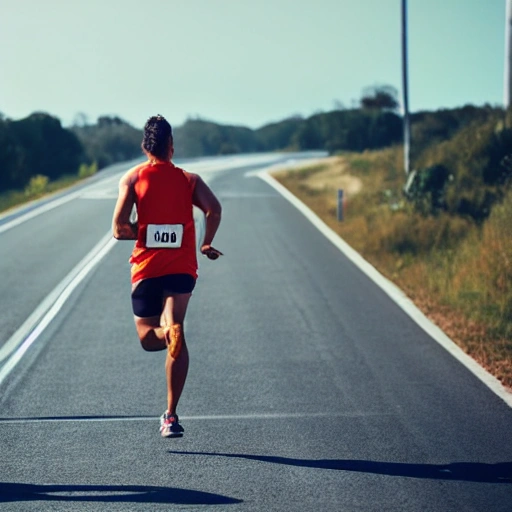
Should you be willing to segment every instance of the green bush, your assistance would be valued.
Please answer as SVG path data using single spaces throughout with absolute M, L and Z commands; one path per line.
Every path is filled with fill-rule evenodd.
M 475 121 L 457 131 L 451 138 L 440 143 L 428 146 L 414 163 L 419 170 L 416 174 L 416 183 L 411 187 L 412 197 L 422 213 L 434 213 L 440 209 L 459 216 L 470 217 L 480 223 L 488 217 L 494 204 L 500 201 L 508 189 L 512 179 L 512 167 L 509 162 L 512 151 L 512 129 L 505 127 L 503 111 L 495 112 L 483 121 Z
M 409 177 L 404 190 L 407 198 L 413 202 L 417 211 L 425 215 L 434 214 L 446 208 L 445 193 L 446 186 L 451 177 L 449 170 L 443 165 L 438 164 L 428 168 L 417 171 L 413 171 Z
M 93 162 L 93 163 L 89 165 L 85 163 L 81 164 L 78 173 L 78 177 L 81 179 L 91 176 L 97 173 L 98 169 L 98 166 L 96 161 Z
M 40 195 L 46 192 L 49 180 L 48 176 L 40 175 L 34 175 L 30 180 L 24 191 L 25 195 L 29 197 L 32 197 Z

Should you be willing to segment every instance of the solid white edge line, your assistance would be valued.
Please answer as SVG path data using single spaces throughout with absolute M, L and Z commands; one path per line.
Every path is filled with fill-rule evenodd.
M 10 357 L 0 370 L 0 386 L 21 359 L 25 353 L 54 318 L 62 308 L 71 294 L 103 257 L 114 247 L 116 241 L 110 234 L 109 239 L 97 253 L 86 263 L 83 266 L 78 273 L 67 285 L 50 308 L 42 318 L 36 327 Z
M 502 384 L 499 380 L 488 372 L 466 353 L 437 326 L 431 322 L 399 288 L 381 274 L 334 231 L 323 222 L 314 212 L 269 174 L 269 169 L 258 172 L 257 176 L 271 186 L 293 205 L 327 238 L 354 264 L 373 281 L 407 314 L 430 336 L 470 371 L 510 407 L 512 407 L 512 394 Z
M 30 211 L 10 221 L 5 224 L 0 226 L 0 234 L 31 219 L 41 214 L 51 210 L 60 206 L 78 197 L 81 193 L 73 193 L 52 201 L 41 206 L 37 207 Z

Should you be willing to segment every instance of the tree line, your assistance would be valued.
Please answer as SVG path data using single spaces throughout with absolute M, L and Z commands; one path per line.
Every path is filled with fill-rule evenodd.
M 354 109 L 316 114 L 306 119 L 295 117 L 267 125 L 255 130 L 243 127 L 219 125 L 209 121 L 199 119 L 186 121 L 184 125 L 175 129 L 175 139 L 176 155 L 180 157 L 207 156 L 252 152 L 279 151 L 325 150 L 331 153 L 338 151 L 361 151 L 367 149 L 376 149 L 399 143 L 402 139 L 402 121 L 400 116 L 395 113 L 371 109 Z
M 512 174 L 512 112 L 487 105 L 480 107 L 468 105 L 460 108 L 418 112 L 411 115 L 411 159 L 413 171 L 405 190 L 407 196 L 425 216 L 445 211 L 480 221 L 486 218 L 495 202 L 500 200 L 510 183 Z M 402 118 L 398 111 L 397 91 L 388 85 L 365 89 L 357 108 L 339 109 L 306 117 L 295 116 L 254 129 L 241 126 L 229 126 L 202 119 L 190 119 L 174 129 L 175 156 L 179 158 L 273 151 L 325 150 L 331 154 L 346 151 L 364 151 L 402 144 L 403 138 Z M 82 120 L 69 128 L 63 127 L 59 119 L 47 113 L 36 113 L 15 122 L 0 115 L 0 192 L 25 189 L 36 176 L 51 181 L 69 173 L 83 176 L 116 162 L 129 160 L 142 156 L 141 147 L 142 131 L 118 117 L 101 116 L 93 125 Z
M 209 156 L 248 152 L 324 149 L 328 151 L 373 149 L 401 142 L 401 119 L 394 111 L 398 104 L 395 99 L 396 91 L 388 89 L 371 92 L 361 99 L 361 108 L 349 110 L 341 110 L 314 115 L 306 119 L 295 117 L 267 125 L 255 130 L 241 126 L 228 126 L 200 119 L 190 119 L 174 130 L 176 157 L 190 157 Z M 51 181 L 63 176 L 78 173 L 86 175 L 89 169 L 101 169 L 113 163 L 132 159 L 142 156 L 141 147 L 142 131 L 118 117 L 101 116 L 94 124 L 88 123 L 84 115 L 78 117 L 77 122 L 69 128 L 64 128 L 57 117 L 43 112 L 36 112 L 21 120 L 12 120 L 0 115 L 0 192 L 24 189 L 33 177 L 42 176 Z
M 100 117 L 96 124 L 88 126 L 75 126 L 71 128 L 64 128 L 59 119 L 47 113 L 38 112 L 20 120 L 11 120 L 0 116 L 0 192 L 25 189 L 34 177 L 44 177 L 48 180 L 52 181 L 66 175 L 86 174 L 84 168 L 95 169 L 102 168 L 115 162 L 132 159 L 141 155 L 140 144 L 142 132 L 116 117 Z

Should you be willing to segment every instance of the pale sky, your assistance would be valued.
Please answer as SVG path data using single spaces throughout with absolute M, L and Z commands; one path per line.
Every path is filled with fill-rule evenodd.
M 49 112 L 68 126 L 79 112 L 84 112 L 92 123 L 100 115 L 117 115 L 139 128 L 151 114 L 162 113 L 174 126 L 196 116 L 223 124 L 245 125 L 253 128 L 297 114 L 307 117 L 318 111 L 331 111 L 337 101 L 348 107 L 360 99 L 363 88 L 377 84 L 395 85 L 401 96 L 401 0 L 151 0 L 0 0 L 0 112 L 15 120 L 37 111 Z M 503 105 L 505 25 L 505 0 L 408 0 L 410 109 L 416 111 L 475 104 Z

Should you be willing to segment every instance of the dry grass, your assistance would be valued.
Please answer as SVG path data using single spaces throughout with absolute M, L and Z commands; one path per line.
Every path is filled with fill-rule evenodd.
M 405 178 L 402 170 L 402 152 L 395 147 L 383 151 L 344 155 L 310 167 L 277 173 L 275 177 L 314 211 L 333 229 L 382 273 L 403 289 L 421 310 L 455 342 L 511 390 L 512 386 L 512 229 L 512 196 L 503 204 L 495 208 L 486 224 L 481 229 L 465 219 L 443 215 L 436 217 L 422 217 L 403 201 L 401 192 Z M 340 223 L 336 217 L 336 191 L 339 187 L 346 190 L 345 221 Z

